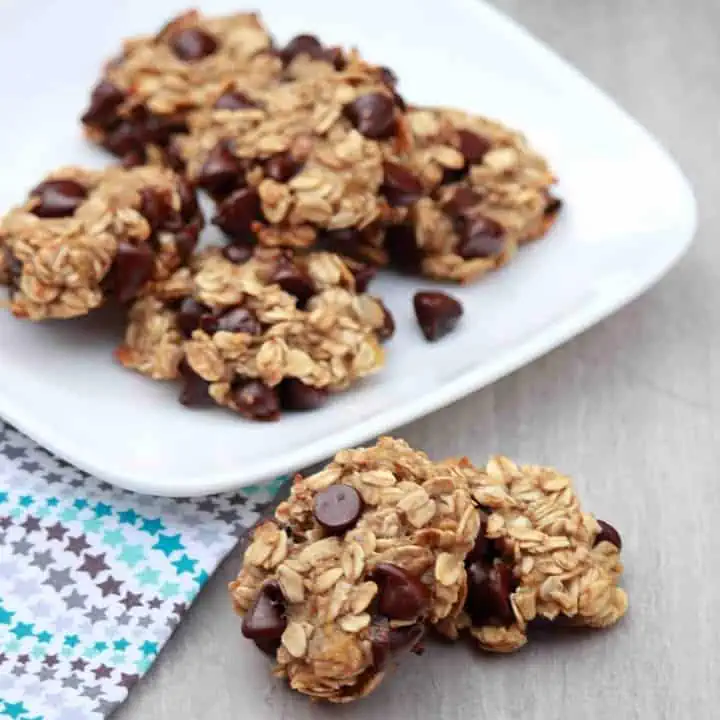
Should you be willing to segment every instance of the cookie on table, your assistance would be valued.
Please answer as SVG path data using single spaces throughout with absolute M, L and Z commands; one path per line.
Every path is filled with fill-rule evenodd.
M 0 245 L 3 249 L 3 276 L 10 289 L 10 309 L 18 317 L 36 320 L 82 316 L 110 299 L 126 302 L 168 280 L 177 269 L 184 265 L 195 248 L 203 222 L 194 192 L 185 181 L 170 170 L 154 167 L 96 170 L 68 166 L 53 172 L 29 194 L 27 201 L 0 219 Z
M 230 245 L 222 251 L 213 248 L 196 256 L 192 272 L 183 270 L 156 295 L 140 299 L 131 310 L 125 341 L 115 354 L 124 365 L 156 379 L 181 379 L 185 382 L 180 401 L 192 406 L 210 400 L 255 420 L 276 420 L 281 409 L 312 409 L 323 404 L 331 392 L 339 391 L 381 368 L 385 358 L 379 342 L 391 332 L 392 321 L 382 302 L 358 290 L 358 283 L 367 284 L 361 273 L 354 274 L 337 256 L 327 253 L 294 254 L 288 250 L 267 248 L 248 249 Z
M 369 65 L 351 53 L 340 70 L 326 71 L 319 62 L 306 66 L 302 77 L 265 90 L 247 91 L 245 107 L 198 112 L 191 121 L 192 131 L 180 144 L 187 166 L 187 176 L 199 187 L 209 192 L 219 204 L 215 223 L 233 240 L 242 241 L 252 232 L 263 245 L 307 248 L 316 245 L 377 262 L 383 225 L 397 217 L 382 196 L 384 152 L 401 152 L 407 138 L 402 99 L 394 92 L 386 70 Z
M 431 462 L 424 453 L 413 451 L 404 441 L 382 438 L 375 447 L 341 451 L 327 467 L 310 477 L 296 476 L 289 499 L 278 506 L 275 522 L 266 522 L 256 530 L 244 557 L 244 566 L 229 589 L 237 611 L 244 614 L 243 634 L 276 659 L 274 674 L 287 679 L 291 688 L 316 698 L 341 704 L 364 696 L 376 688 L 400 653 L 414 649 L 419 652 L 427 623 L 451 622 L 462 606 L 467 592 L 464 559 L 472 547 L 479 528 L 479 515 L 470 498 L 464 470 Z
M 407 218 L 386 233 L 384 245 L 391 263 L 405 270 L 442 280 L 468 282 L 509 262 L 520 244 L 543 236 L 553 224 L 561 204 L 551 193 L 555 178 L 545 159 L 532 149 L 522 135 L 497 122 L 457 110 L 434 108 L 410 108 L 406 115 L 412 139 L 412 151 L 393 159 L 387 199 L 406 208 Z
M 472 498 L 482 510 L 480 531 L 473 549 L 466 559 L 468 593 L 464 612 L 439 627 L 447 636 L 456 637 L 463 630 L 468 630 L 482 649 L 499 652 L 513 651 L 526 644 L 528 627 L 537 619 L 593 628 L 604 628 L 617 622 L 628 610 L 627 594 L 617 585 L 623 569 L 619 556 L 622 544 L 619 533 L 609 524 L 582 510 L 569 478 L 553 469 L 531 465 L 517 465 L 505 457 L 493 457 L 482 472 L 467 466 L 467 478 Z

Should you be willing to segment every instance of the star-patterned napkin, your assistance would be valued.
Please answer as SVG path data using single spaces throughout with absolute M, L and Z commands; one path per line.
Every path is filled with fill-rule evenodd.
M 9 426 L 0 423 L 0 718 L 18 720 L 100 720 L 120 704 L 140 677 L 145 673 L 205 582 L 242 535 L 262 516 L 279 490 L 284 478 L 235 493 L 196 499 L 173 499 L 138 495 L 109 486 L 58 459 Z

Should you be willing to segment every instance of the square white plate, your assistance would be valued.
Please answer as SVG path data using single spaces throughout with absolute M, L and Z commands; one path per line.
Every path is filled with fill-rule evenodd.
M 411 299 L 414 289 L 433 284 L 385 276 L 374 287 L 395 313 L 398 331 L 389 347 L 387 368 L 377 377 L 313 413 L 285 416 L 278 424 L 251 424 L 221 410 L 188 411 L 175 401 L 175 386 L 156 383 L 121 369 L 110 356 L 122 329 L 102 312 L 88 319 L 37 326 L 0 315 L 0 414 L 42 444 L 82 468 L 120 486 L 143 492 L 180 496 L 219 492 L 299 468 L 437 409 L 533 360 L 624 305 L 661 277 L 689 245 L 696 225 L 695 204 L 689 185 L 671 159 L 642 128 L 572 68 L 506 18 L 475 0 L 364 0 L 360 2 L 262 0 L 263 16 L 282 41 L 301 31 L 312 31 L 329 43 L 357 45 L 367 58 L 391 66 L 401 78 L 401 92 L 414 103 L 455 105 L 494 116 L 525 130 L 534 144 L 549 157 L 561 180 L 560 192 L 567 209 L 551 236 L 527 248 L 505 269 L 470 287 L 450 289 L 465 304 L 465 318 L 457 331 L 435 345 L 424 342 L 413 318 Z M 109 159 L 83 142 L 77 121 L 104 58 L 116 51 L 123 36 L 152 30 L 185 7 L 182 0 L 117 0 L 113 2 L 13 0 L 0 7 L 0 84 L 4 107 L 0 120 L 0 210 L 18 201 L 46 170 L 67 163 L 103 164 Z M 236 11 L 236 0 L 205 0 L 203 10 L 209 14 Z

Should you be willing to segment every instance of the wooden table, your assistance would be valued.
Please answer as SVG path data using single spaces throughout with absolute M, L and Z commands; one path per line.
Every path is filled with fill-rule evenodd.
M 241 639 L 240 625 L 230 609 L 224 586 L 240 564 L 236 553 L 214 577 L 153 668 L 117 715 L 118 719 L 184 720 L 352 718 L 516 718 L 524 720 L 585 717 L 591 720 L 717 718 L 720 711 L 720 663 L 713 612 L 720 611 L 720 534 L 712 530 L 720 520 L 720 170 L 720 4 L 715 0 L 626 0 L 622 2 L 567 0 L 494 0 L 495 5 L 506 11 L 563 54 L 655 133 L 677 158 L 695 186 L 700 207 L 700 232 L 690 253 L 658 286 L 610 319 L 536 363 L 446 409 L 397 431 L 410 442 L 437 454 L 467 453 L 479 461 L 495 450 L 528 461 L 555 464 L 575 476 L 587 506 L 622 529 L 631 612 L 613 631 L 546 640 L 508 657 L 482 656 L 465 647 L 434 647 L 422 658 L 408 658 L 394 679 L 357 707 L 329 708 L 314 706 L 269 679 L 266 661 Z

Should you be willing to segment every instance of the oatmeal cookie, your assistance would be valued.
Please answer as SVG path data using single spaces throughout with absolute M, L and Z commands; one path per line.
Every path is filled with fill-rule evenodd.
M 53 172 L 31 192 L 27 201 L 0 220 L 0 244 L 3 249 L 4 278 L 10 289 L 11 309 L 16 316 L 29 319 L 66 318 L 84 315 L 111 297 L 125 303 L 165 282 L 187 261 L 195 247 L 203 222 L 194 191 L 185 181 L 170 170 L 152 167 L 130 169 L 112 168 L 101 171 L 68 166 Z
M 157 379 L 184 379 L 183 401 L 188 405 L 209 398 L 252 419 L 274 420 L 282 409 L 310 409 L 323 403 L 329 392 L 342 390 L 361 378 L 379 370 L 383 364 L 383 352 L 378 341 L 388 336 L 393 322 L 382 302 L 356 289 L 367 280 L 357 269 L 356 274 L 336 256 L 328 253 L 295 254 L 286 249 L 258 248 L 253 251 L 235 245 L 203 252 L 195 258 L 192 272 L 182 271 L 156 295 L 139 300 L 132 309 L 124 345 L 118 349 L 117 356 L 124 365 Z
M 449 463 L 436 464 L 398 439 L 382 438 L 375 447 L 341 451 L 326 468 L 308 477 L 296 476 L 289 499 L 278 507 L 275 521 L 259 526 L 245 554 L 243 569 L 230 587 L 234 606 L 243 616 L 243 633 L 276 659 L 275 675 L 286 678 L 292 688 L 316 698 L 342 703 L 367 695 L 379 685 L 392 661 L 401 651 L 418 648 L 426 623 L 451 622 L 463 604 L 466 593 L 464 558 L 473 546 L 479 527 L 479 513 L 470 499 L 465 473 Z

